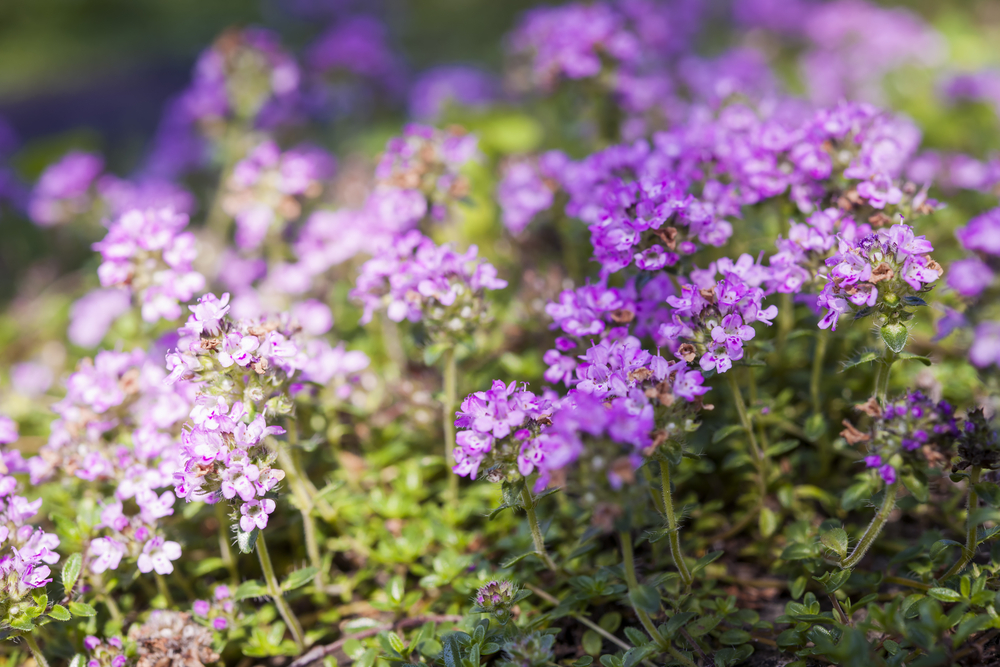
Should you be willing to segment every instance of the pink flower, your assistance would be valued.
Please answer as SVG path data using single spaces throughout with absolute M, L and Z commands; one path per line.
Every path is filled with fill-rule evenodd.
M 147 573 L 154 571 L 158 574 L 164 575 L 172 573 L 174 568 L 171 562 L 180 558 L 182 551 L 180 545 L 173 541 L 167 541 L 162 537 L 157 536 L 146 542 L 141 553 L 138 558 L 137 565 L 140 572 Z
M 274 512 L 276 505 L 275 501 L 270 499 L 265 499 L 261 500 L 255 499 L 243 504 L 240 509 L 242 515 L 240 519 L 240 527 L 243 532 L 250 532 L 256 528 L 263 530 L 267 525 L 269 515 Z

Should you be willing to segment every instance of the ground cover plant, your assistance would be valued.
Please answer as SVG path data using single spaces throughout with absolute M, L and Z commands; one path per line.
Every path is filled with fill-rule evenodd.
M 0 124 L 0 176 L 8 297 L 0 323 L 0 662 L 97 667 L 377 665 L 629 667 L 640 665 L 1000 665 L 1000 453 L 995 416 L 1000 394 L 1000 156 L 1000 63 L 960 57 L 1000 28 L 987 4 L 939 14 L 853 1 L 608 0 L 533 7 L 518 15 L 504 37 L 501 72 L 453 63 L 414 73 L 374 4 L 288 2 L 272 26 L 233 26 L 206 47 L 142 154 L 127 165 L 80 144 L 31 166 L 33 150 Z

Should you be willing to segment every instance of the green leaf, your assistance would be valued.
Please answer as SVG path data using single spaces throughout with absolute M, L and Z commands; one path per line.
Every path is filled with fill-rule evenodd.
M 670 639 L 683 627 L 692 619 L 697 615 L 693 612 L 681 612 L 674 614 L 662 627 L 661 634 Z
M 70 613 L 63 605 L 55 604 L 48 613 L 49 616 L 60 621 L 67 621 L 71 619 Z
M 87 661 L 85 656 L 81 654 L 76 654 L 69 663 L 69 667 L 84 667 Z
M 254 549 L 259 533 L 259 529 L 254 528 L 254 530 L 248 533 L 241 530 L 237 530 L 237 544 L 241 552 L 245 554 L 252 553 Z
M 25 616 L 20 616 L 10 621 L 10 625 L 12 628 L 26 632 L 30 632 L 34 629 L 34 625 L 31 619 Z
M 728 645 L 737 645 L 746 643 L 750 641 L 751 635 L 746 631 L 734 628 L 732 628 L 725 631 L 719 635 L 718 640 L 720 643 Z
M 725 551 L 719 550 L 710 552 L 698 559 L 691 569 L 692 574 L 695 574 L 700 571 L 723 555 Z
M 594 659 L 591 655 L 587 655 L 579 658 L 571 664 L 571 667 L 587 667 L 592 664 Z
M 762 537 L 769 538 L 777 530 L 778 524 L 778 520 L 776 514 L 768 507 L 761 508 L 758 521 L 759 527 Z
M 656 589 L 646 585 L 640 585 L 629 592 L 629 599 L 634 606 L 649 613 L 655 613 L 659 611 L 660 607 L 660 596 Z
M 942 587 L 934 587 L 927 591 L 927 595 L 943 602 L 953 603 L 962 601 L 962 596 L 957 592 L 951 589 Z
M 234 593 L 234 599 L 238 601 L 250 598 L 259 597 L 266 597 L 270 595 L 268 587 L 256 580 L 249 580 L 240 584 Z
M 765 450 L 765 455 L 770 458 L 773 458 L 784 454 L 795 449 L 799 446 L 800 441 L 795 439 L 786 439 L 771 445 Z
M 460 650 L 454 633 L 442 636 L 442 646 L 441 659 L 444 661 L 445 667 L 461 667 L 460 660 Z
M 619 612 L 607 612 L 599 619 L 598 624 L 601 628 L 608 632 L 613 633 L 621 626 L 622 616 Z
M 66 596 L 69 596 L 75 586 L 82 568 L 82 555 L 79 553 L 74 553 L 68 557 L 62 569 L 62 581 Z
M 860 365 L 870 363 L 876 361 L 880 356 L 877 351 L 870 350 L 868 351 L 863 351 L 844 363 L 842 369 L 845 371 Z
M 651 641 L 650 637 L 645 633 L 637 628 L 633 627 L 625 627 L 624 632 L 631 643 L 636 647 L 643 647 Z
M 508 560 L 501 564 L 501 569 L 505 569 L 509 568 L 515 564 L 528 557 L 533 555 L 537 555 L 537 552 L 533 551 L 529 551 L 527 552 Z
M 982 482 L 974 485 L 974 489 L 980 498 L 989 505 L 995 508 L 1000 507 L 1000 485 L 992 482 Z
M 827 425 L 825 418 L 821 413 L 815 413 L 808 418 L 804 426 L 804 434 L 809 441 L 815 443 L 826 433 Z
M 900 476 L 901 480 L 904 485 L 919 502 L 927 502 L 929 498 L 929 491 L 926 480 L 922 479 L 916 475 L 910 474 Z
M 489 655 L 493 654 L 497 652 L 501 649 L 500 645 L 494 642 L 485 642 L 481 647 L 480 652 L 484 655 Z
M 600 654 L 603 647 L 603 637 L 598 633 L 593 630 L 587 630 L 584 634 L 582 640 L 582 645 L 585 652 L 591 656 Z
M 820 540 L 822 544 L 836 553 L 842 558 L 846 556 L 848 547 L 848 536 L 846 532 L 843 528 L 835 528 L 821 535 Z
M 225 562 L 221 557 L 209 557 L 198 561 L 192 571 L 193 575 L 200 577 L 215 571 L 223 569 L 227 566 Z
M 316 567 L 307 567 L 302 569 L 292 572 L 281 585 L 282 590 L 287 591 L 295 590 L 311 581 L 320 570 Z
M 824 585 L 824 594 L 830 595 L 843 586 L 851 576 L 851 570 L 846 569 L 837 571 L 830 571 L 819 577 L 813 577 L 813 579 Z
M 717 430 L 713 433 L 712 440 L 713 444 L 721 441 L 732 434 L 743 430 L 743 426 L 738 424 L 729 425 Z
M 903 351 L 897 354 L 897 359 L 902 360 L 913 360 L 921 362 L 924 366 L 932 366 L 932 361 L 928 357 L 919 355 L 912 353 Z
M 68 604 L 68 608 L 70 613 L 75 616 L 89 617 L 96 616 L 97 612 L 95 608 L 88 604 L 82 602 L 70 601 Z

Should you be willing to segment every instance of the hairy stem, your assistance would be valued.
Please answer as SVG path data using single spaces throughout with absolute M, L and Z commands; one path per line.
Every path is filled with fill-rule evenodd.
M 824 330 L 817 331 L 810 382 L 810 395 L 812 404 L 813 412 L 817 414 L 822 413 L 821 392 L 821 381 L 823 373 L 826 349 L 828 342 L 828 336 Z
M 286 448 L 278 447 L 279 461 L 286 470 L 292 492 L 302 517 L 304 534 L 307 552 L 311 565 L 318 570 L 315 580 L 318 589 L 322 589 L 325 585 L 326 581 L 317 535 L 316 521 L 313 515 L 313 500 L 303 482 L 303 475 L 290 452 Z M 289 433 L 296 425 L 291 419 Z
M 25 633 L 23 636 L 36 663 L 37 667 L 49 667 L 49 664 L 40 649 L 34 636 L 30 633 Z
M 259 558 L 263 574 L 273 600 L 280 614 L 291 632 L 299 650 L 301 652 L 305 645 L 304 635 L 299 621 L 284 598 L 270 558 L 263 532 L 260 532 L 256 544 L 256 548 Z
M 886 345 L 882 358 L 876 363 L 878 364 L 876 374 L 874 395 L 882 405 L 886 405 L 889 384 L 891 373 L 891 368 L 896 359 L 896 354 Z
M 843 569 L 852 569 L 859 563 L 883 529 L 895 505 L 899 482 L 897 481 L 886 487 L 882 504 L 872 521 L 850 555 L 843 559 L 840 564 Z
M 828 596 L 840 620 L 843 625 L 850 625 L 850 620 L 847 616 L 842 607 L 837 599 L 834 594 L 829 594 Z
M 669 541 L 671 554 L 685 588 L 690 588 L 693 582 L 693 577 L 685 562 L 679 538 L 679 530 L 672 500 L 670 474 L 670 469 L 667 461 L 660 459 L 660 465 L 663 503 L 669 531 Z
M 229 536 L 229 518 L 227 515 L 224 503 L 220 501 L 215 504 L 215 511 L 217 520 L 219 523 L 219 544 L 221 556 L 229 573 L 232 586 L 238 586 L 240 582 L 240 578 L 235 556 L 231 547 Z
M 550 570 L 555 571 L 558 569 L 546 550 L 543 538 L 535 511 L 535 501 L 529 489 L 527 480 L 524 480 L 521 493 L 523 504 L 528 517 L 530 529 L 536 553 Z
M 982 468 L 973 466 L 968 484 L 968 491 L 966 537 L 966 545 L 958 561 L 941 577 L 942 581 L 961 572 L 974 557 L 977 546 L 977 525 L 973 519 L 973 515 L 979 504 L 978 495 L 973 485 L 979 483 Z
M 628 589 L 630 594 L 639 589 L 639 584 L 635 569 L 631 534 L 627 531 L 621 531 L 620 534 L 623 564 Z M 669 644 L 659 632 L 655 624 L 647 612 L 633 603 L 634 610 L 641 623 L 654 642 L 663 650 L 667 650 Z
M 452 504 L 457 505 L 458 499 L 458 477 L 453 471 L 455 463 L 454 455 L 455 441 L 455 406 L 457 398 L 457 362 L 454 348 L 450 348 L 443 354 L 443 385 L 442 420 L 444 435 L 445 458 L 447 465 L 448 485 L 448 499 Z
M 741 424 L 748 438 L 750 455 L 757 470 L 757 482 L 759 497 L 758 501 L 747 516 L 731 528 L 722 534 L 726 537 L 730 537 L 749 524 L 755 514 L 761 510 L 767 491 L 768 465 L 766 455 L 760 448 L 744 401 L 734 373 L 728 372 L 726 377 Z

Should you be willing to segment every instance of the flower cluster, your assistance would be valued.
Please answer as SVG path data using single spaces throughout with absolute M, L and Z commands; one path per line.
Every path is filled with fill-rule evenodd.
M 966 226 L 956 231 L 956 235 L 961 245 L 972 254 L 968 257 L 954 262 L 949 268 L 947 284 L 970 303 L 964 314 L 951 311 L 952 316 L 947 319 L 947 329 L 940 333 L 941 338 L 955 328 L 971 322 L 976 325 L 969 355 L 970 361 L 979 368 L 1000 364 L 1000 315 L 991 306 L 997 275 L 1000 271 L 1000 209 L 993 209 L 971 219 Z
M 52 580 L 49 566 L 57 563 L 61 557 L 54 550 L 61 544 L 58 537 L 28 523 L 41 509 L 42 498 L 32 501 L 18 494 L 18 481 L 7 473 L 20 473 L 25 469 L 6 470 L 0 481 L 0 546 L 2 550 L 0 557 L 0 592 L 2 596 L 2 623 L 7 626 L 29 620 L 28 611 L 35 603 L 26 598 L 36 589 L 42 589 Z
M 414 119 L 431 120 L 438 118 L 452 105 L 474 108 L 486 106 L 497 97 L 497 83 L 490 75 L 475 67 L 460 65 L 448 65 L 437 67 L 422 73 L 414 83 L 409 94 L 409 112 Z
M 60 418 L 53 423 L 49 442 L 26 464 L 33 484 L 60 477 L 65 484 L 74 479 L 112 492 L 103 502 L 100 522 L 89 538 L 88 561 L 90 570 L 96 574 L 118 569 L 123 557 L 136 558 L 140 572 L 171 572 L 170 561 L 181 557 L 180 545 L 161 536 L 158 522 L 174 513 L 175 495 L 170 491 L 157 492 L 172 485 L 175 472 L 180 469 L 179 428 L 190 410 L 193 393 L 189 384 L 163 385 L 166 374 L 156 356 L 139 350 L 129 353 L 102 351 L 92 360 L 85 359 L 66 382 L 67 396 L 53 407 Z M 132 517 L 124 513 L 125 502 L 132 500 L 140 510 Z
M 254 250 L 261 245 L 276 222 L 285 222 L 297 219 L 301 213 L 301 204 L 298 198 L 315 199 L 323 192 L 323 183 L 333 175 L 335 163 L 330 155 L 317 147 L 305 145 L 282 152 L 274 141 L 266 140 L 251 150 L 245 158 L 236 164 L 227 184 L 227 191 L 222 202 L 223 211 L 235 217 L 237 228 L 235 238 L 237 246 L 244 250 Z
M 776 306 L 763 307 L 764 291 L 759 286 L 762 276 L 754 272 L 760 268 L 745 254 L 736 264 L 730 260 L 721 260 L 704 272 L 698 272 L 696 283 L 682 285 L 680 294 L 667 296 L 667 303 L 672 307 L 671 321 L 661 325 L 659 335 L 668 341 L 678 358 L 692 363 L 697 357 L 702 370 L 723 373 L 732 368 L 733 362 L 743 359 L 745 343 L 755 337 L 754 323 L 761 322 L 770 326 L 778 311 Z M 716 282 L 717 273 L 724 277 Z
M 389 141 L 376 169 L 376 178 L 384 188 L 421 192 L 426 197 L 427 209 L 434 220 L 443 220 L 451 202 L 463 199 L 469 192 L 468 179 L 460 173 L 462 167 L 478 157 L 478 141 L 475 135 L 469 134 L 457 127 L 442 131 L 425 125 L 410 124 L 405 127 L 402 135 Z M 372 196 L 386 196 L 378 191 Z
M 29 215 L 36 224 L 43 226 L 51 226 L 65 223 L 89 211 L 93 203 L 94 192 L 91 187 L 103 170 L 104 161 L 98 154 L 73 151 L 68 153 L 57 162 L 47 167 L 35 185 L 29 205 Z
M 577 377 L 574 388 L 561 399 L 551 390 L 546 390 L 539 396 L 513 383 L 506 385 L 497 379 L 489 391 L 472 393 L 464 400 L 454 424 L 461 430 L 456 436 L 455 473 L 475 479 L 484 463 L 489 467 L 488 477 L 502 477 L 515 468 L 524 477 L 538 471 L 537 489 L 544 488 L 555 473 L 578 459 L 587 450 L 583 441 L 584 436 L 599 440 L 603 438 L 630 448 L 626 455 L 633 470 L 651 450 L 669 438 L 679 437 L 696 428 L 690 413 L 701 408 L 700 397 L 709 391 L 700 372 L 689 369 L 685 361 L 671 362 L 642 349 L 638 338 L 628 337 L 620 340 L 606 340 L 588 350 L 575 370 Z M 666 409 L 659 430 L 654 432 L 654 401 Z M 608 477 L 614 487 L 621 484 L 620 471 L 610 471 Z
M 843 436 L 851 443 L 866 443 L 869 453 L 864 459 L 865 467 L 877 469 L 885 484 L 895 483 L 900 467 L 917 464 L 944 467 L 949 461 L 952 443 L 959 434 L 953 407 L 947 401 L 935 401 L 920 391 L 914 391 L 883 407 L 879 406 L 872 400 L 858 408 L 874 418 L 871 434 L 861 433 L 849 425 Z
M 237 609 L 229 586 L 223 584 L 215 586 L 212 601 L 202 600 L 194 600 L 192 607 L 194 618 L 203 619 L 210 622 L 212 629 L 218 632 L 224 631 L 235 625 Z
M 103 261 L 97 270 L 102 286 L 127 288 L 141 305 L 142 318 L 147 322 L 156 322 L 161 319 L 174 320 L 181 316 L 181 303 L 188 301 L 205 286 L 205 278 L 191 267 L 197 253 L 194 234 L 184 231 L 188 223 L 188 216 L 168 208 L 144 210 L 130 210 L 118 217 L 111 225 L 104 239 L 92 246 L 101 253 Z
M 414 322 L 422 321 L 436 334 L 451 336 L 462 334 L 481 321 L 485 314 L 484 290 L 504 289 L 508 282 L 498 278 L 495 266 L 477 258 L 478 249 L 472 245 L 465 253 L 459 254 L 449 245 L 438 246 L 415 229 L 397 237 L 362 266 L 351 296 L 364 306 L 363 324 L 369 322 L 376 311 L 385 309 L 388 319 L 397 322 L 407 320 Z
M 865 236 L 853 244 L 842 238 L 839 243 L 839 251 L 825 261 L 829 268 L 829 280 L 819 296 L 819 305 L 828 310 L 819 323 L 820 328 L 835 329 L 839 318 L 846 313 L 854 312 L 856 318 L 877 312 L 883 317 L 882 338 L 895 353 L 901 351 L 906 341 L 906 329 L 903 323 L 913 315 L 906 307 L 924 305 L 919 295 L 928 291 L 933 283 L 943 274 L 943 268 L 928 255 L 934 248 L 924 236 L 916 236 L 908 225 L 901 223 Z
M 502 211 L 502 222 L 514 236 L 520 235 L 537 214 L 550 208 L 554 201 L 554 193 L 557 186 L 553 179 L 557 169 L 569 158 L 557 151 L 552 151 L 535 158 L 524 157 L 511 159 L 504 166 L 496 194 L 499 205 Z
M 502 624 L 506 624 L 511 619 L 513 606 L 526 595 L 520 591 L 518 584 L 508 580 L 493 580 L 479 588 L 473 599 L 475 606 L 472 613 L 488 613 L 492 615 Z
M 128 663 L 128 657 L 125 653 L 124 646 L 121 638 L 117 636 L 109 637 L 103 643 L 99 637 L 92 635 L 87 635 L 83 641 L 83 645 L 89 656 L 86 663 L 87 667 L 125 667 Z

